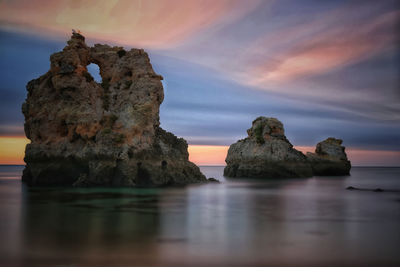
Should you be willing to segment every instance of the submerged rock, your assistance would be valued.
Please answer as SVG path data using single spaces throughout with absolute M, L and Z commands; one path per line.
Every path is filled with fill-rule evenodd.
M 292 177 L 308 177 L 312 176 L 312 168 L 305 155 L 293 148 L 293 145 L 289 142 L 284 133 L 283 124 L 278 120 L 274 118 L 258 117 L 252 124 L 251 128 L 247 130 L 248 137 L 233 144 L 229 148 L 226 160 L 227 165 L 224 170 L 224 176 L 233 177 L 275 178 Z
M 196 165 L 188 161 L 187 144 L 185 140 L 163 130 L 159 125 L 159 107 L 164 97 L 161 81 L 162 77 L 154 72 L 147 53 L 140 49 L 133 49 L 126 51 L 121 47 L 113 47 L 97 44 L 89 48 L 85 43 L 85 38 L 79 33 L 74 32 L 66 47 L 60 52 L 51 55 L 51 68 L 47 73 L 37 79 L 30 81 L 27 86 L 28 96 L 22 108 L 25 119 L 25 134 L 32 142 L 27 145 L 25 155 L 26 167 L 23 174 L 23 180 L 31 185 L 121 186 L 156 186 L 204 182 L 208 181 Z M 91 63 L 98 64 L 103 83 L 97 83 L 87 71 L 87 67 Z
M 364 191 L 379 192 L 379 193 L 382 192 L 392 192 L 396 193 L 400 192 L 400 190 L 394 190 L 396 189 L 389 190 L 385 190 L 381 188 L 377 188 L 373 189 L 369 188 L 358 188 L 351 186 L 349 186 L 345 189 L 348 190 L 353 190 Z
M 307 152 L 307 157 L 312 167 L 314 175 L 349 175 L 351 167 L 351 163 L 347 158 L 345 151 L 345 147 L 341 145 L 343 140 L 330 137 L 323 141 L 317 144 L 316 148 L 315 153 Z

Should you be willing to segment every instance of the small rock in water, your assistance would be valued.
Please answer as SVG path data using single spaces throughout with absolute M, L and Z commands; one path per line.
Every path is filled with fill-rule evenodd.
M 380 188 L 377 188 L 373 191 L 376 192 L 383 192 L 384 190 Z
M 350 174 L 351 164 L 346 155 L 344 146 L 342 146 L 342 140 L 331 137 L 317 144 L 316 148 L 314 153 L 307 152 L 307 157 L 312 167 L 314 175 L 323 176 L 335 176 L 348 175 Z
M 350 190 L 354 190 L 357 189 L 352 186 L 349 186 L 345 189 Z
M 206 179 L 209 181 L 207 182 L 220 183 L 220 181 L 215 178 L 211 177 L 211 178 Z

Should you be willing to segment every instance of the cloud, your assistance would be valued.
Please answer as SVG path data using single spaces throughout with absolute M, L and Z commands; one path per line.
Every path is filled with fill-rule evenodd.
M 186 139 L 190 145 L 216 145 L 220 149 L 244 137 L 253 119 L 260 115 L 277 117 L 284 123 L 287 135 L 294 145 L 312 146 L 329 136 L 343 138 L 347 147 L 371 150 L 400 150 L 399 127 L 400 102 L 398 73 L 400 53 L 396 45 L 396 32 L 394 28 L 399 15 L 394 1 L 366 1 L 347 4 L 337 1 L 261 1 L 209 1 L 98 1 L 95 5 L 90 1 L 0 1 L 0 28 L 33 32 L 37 36 L 0 31 L 1 80 L 0 93 L 0 135 L 23 135 L 23 117 L 19 108 L 26 94 L 25 82 L 46 72 L 49 66 L 48 56 L 62 48 L 72 27 L 83 30 L 89 44 L 96 38 L 106 42 L 147 48 L 155 71 L 164 76 L 165 101 L 161 106 L 161 119 L 162 127 Z M 203 163 L 215 150 L 203 154 L 203 148 L 196 148 Z M 64 37 L 53 40 L 46 38 L 60 34 Z M 379 160 L 380 154 L 373 154 Z
M 266 3 L 260 6 L 248 16 L 243 17 L 222 28 L 212 27 L 187 39 L 175 49 L 162 51 L 162 53 L 212 69 L 222 78 L 240 85 L 247 91 L 254 89 L 285 98 L 295 99 L 312 106 L 321 105 L 332 110 L 375 120 L 398 121 L 400 117 L 399 92 L 400 81 L 398 78 L 399 66 L 396 61 L 399 57 L 397 24 L 400 14 L 398 7 L 394 1 L 364 1 L 361 6 L 359 2 L 333 3 L 321 2 L 317 4 L 311 0 L 309 3 L 284 2 Z
M 263 63 L 249 68 L 249 84 L 257 86 L 264 86 L 270 83 L 277 83 L 290 82 L 297 78 L 302 78 L 331 71 L 338 68 L 360 61 L 373 56 L 385 49 L 392 47 L 396 44 L 397 34 L 392 28 L 395 24 L 400 14 L 400 11 L 393 11 L 381 15 L 367 21 L 344 25 L 340 24 L 332 25 L 324 23 L 324 19 L 321 21 L 314 21 L 318 29 L 312 36 L 308 36 L 314 27 L 310 25 L 300 25 L 298 30 L 292 28 L 294 41 L 304 34 L 308 37 L 294 43 L 285 50 L 279 52 L 273 56 L 274 60 L 268 60 L 272 55 L 266 55 L 268 56 Z M 266 38 L 264 44 L 258 44 L 268 47 L 268 44 L 277 42 L 277 36 L 273 36 L 272 40 Z M 283 43 L 287 43 L 288 34 L 284 34 L 283 38 Z M 325 29 L 321 30 L 321 25 L 325 25 Z M 309 31 L 304 29 L 310 27 Z M 340 21 L 339 17 L 336 21 Z
M 10 125 L 4 124 L 0 124 L 0 136 L 17 136 L 17 137 L 26 135 L 25 134 L 23 125 L 21 125 L 22 123 L 15 122 L 15 124 Z
M 238 0 L 221 0 L 217 1 L 209 0 L 198 1 L 194 0 L 156 0 L 148 1 L 140 0 L 130 1 L 126 0 L 70 1 L 65 0 L 55 1 L 50 0 L 32 1 L 23 1 L 1 1 L 0 6 L 0 15 L 3 27 L 15 27 L 30 31 L 34 29 L 43 34 L 49 34 L 70 32 L 72 28 L 81 30 L 87 37 L 102 40 L 113 41 L 120 44 L 146 47 L 170 47 L 199 31 L 215 24 L 234 19 L 247 13 L 256 7 L 260 1 L 256 0 L 243 2 Z

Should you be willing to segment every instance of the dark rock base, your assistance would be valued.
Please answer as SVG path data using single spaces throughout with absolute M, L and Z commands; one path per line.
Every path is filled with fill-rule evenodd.
M 30 186 L 77 186 L 81 187 L 102 186 L 125 187 L 151 187 L 181 185 L 196 183 L 207 182 L 206 178 L 201 174 L 199 169 L 194 163 L 178 164 L 172 164 L 167 166 L 161 161 L 139 161 L 133 160 L 128 162 L 122 163 L 112 160 L 93 160 L 83 163 L 83 160 L 71 159 L 48 159 L 42 162 L 28 163 L 23 172 L 22 181 L 26 183 Z
M 315 176 L 341 176 L 350 175 L 350 172 L 351 166 L 349 162 L 346 163 L 342 162 L 338 162 L 326 161 L 328 162 L 324 162 L 312 163 L 312 169 Z
M 298 162 L 288 162 L 284 163 L 276 162 L 264 162 L 264 163 L 251 166 L 252 165 L 246 164 L 241 165 L 239 164 L 233 164 L 227 165 L 224 169 L 224 176 L 230 177 L 257 178 L 284 178 L 307 177 L 311 177 L 313 174 L 311 167 L 309 164 Z

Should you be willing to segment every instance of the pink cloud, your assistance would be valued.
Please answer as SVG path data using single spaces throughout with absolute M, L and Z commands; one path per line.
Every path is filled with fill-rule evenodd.
M 394 11 L 382 15 L 361 24 L 356 24 L 344 26 L 340 24 L 337 26 L 327 25 L 322 21 L 314 21 L 317 29 L 309 25 L 310 30 L 306 30 L 303 24 L 298 26 L 299 30 L 293 29 L 288 31 L 293 33 L 294 43 L 286 47 L 287 50 L 280 48 L 270 61 L 271 54 L 267 54 L 265 61 L 260 63 L 258 58 L 257 65 L 250 66 L 248 75 L 250 84 L 260 86 L 272 83 L 279 83 L 291 81 L 298 78 L 302 78 L 317 74 L 321 74 L 332 70 L 364 59 L 370 57 L 395 44 L 396 36 L 396 32 L 390 28 L 396 23 L 400 11 Z M 286 32 L 281 35 L 279 34 L 272 35 L 271 39 L 265 38 L 265 43 L 257 44 L 266 47 L 270 44 L 276 47 L 279 38 L 282 37 L 282 43 L 287 44 L 290 39 Z M 325 25 L 324 31 L 321 30 L 321 25 Z M 305 38 L 308 33 L 312 35 Z
M 176 44 L 195 33 L 211 26 L 228 17 L 239 17 L 255 8 L 259 4 L 258 0 L 247 2 L 236 0 L 205 0 L 201 1 L 189 0 L 182 1 L 178 0 L 129 1 L 125 0 L 73 1 L 62 0 L 58 1 L 43 0 L 39 1 L 1 1 L 0 6 L 0 15 L 3 26 L 28 30 L 34 29 L 42 34 L 53 34 L 69 32 L 72 28 L 81 30 L 88 37 L 103 40 L 110 40 L 120 44 L 147 47 L 165 48 Z

